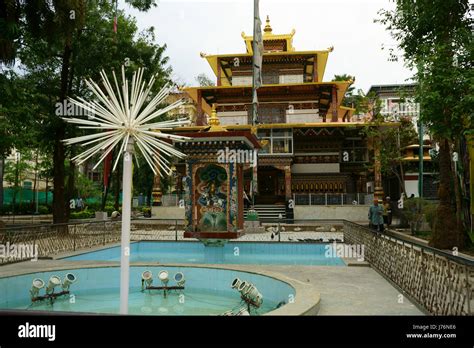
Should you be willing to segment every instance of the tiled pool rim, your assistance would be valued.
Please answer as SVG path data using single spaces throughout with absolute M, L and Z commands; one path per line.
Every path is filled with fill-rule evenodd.
M 245 272 L 275 279 L 288 284 L 295 290 L 295 297 L 293 303 L 289 303 L 279 308 L 262 315 L 290 316 L 315 315 L 319 312 L 320 300 L 320 293 L 311 285 L 270 271 L 260 272 L 248 269 L 248 265 L 225 265 L 191 264 L 171 263 L 167 264 L 147 262 L 131 262 L 130 266 L 137 267 L 158 266 L 218 269 Z M 81 261 L 62 261 L 62 264 L 58 264 L 44 267 L 39 270 L 31 270 L 19 271 L 12 274 L 0 275 L 0 279 L 4 278 L 37 273 L 86 268 L 97 268 L 120 267 L 118 262 L 110 262 L 108 261 L 93 263 Z M 34 315 L 38 315 L 42 313 L 23 310 L 0 309 L 0 312 L 17 312 L 22 314 L 26 313 Z M 102 315 L 94 313 L 74 313 L 74 315 Z M 53 315 L 62 315 L 58 312 Z

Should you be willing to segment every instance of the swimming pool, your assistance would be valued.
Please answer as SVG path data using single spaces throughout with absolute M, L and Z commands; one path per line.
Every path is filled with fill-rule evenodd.
M 130 274 L 129 314 L 142 315 L 217 315 L 232 309 L 236 310 L 243 307 L 239 291 L 231 288 L 232 281 L 236 278 L 253 283 L 264 297 L 261 307 L 250 313 L 254 315 L 260 315 L 276 309 L 296 296 L 294 288 L 287 283 L 277 279 L 263 275 L 239 271 L 213 268 L 181 267 L 131 266 Z M 51 271 L 8 277 L 0 278 L 0 309 L 43 310 L 57 312 L 119 313 L 120 267 L 97 267 Z M 59 297 L 51 304 L 48 300 L 32 303 L 29 292 L 34 278 L 41 278 L 47 285 L 50 277 L 55 275 L 63 279 L 67 273 L 73 273 L 78 280 L 70 286 L 70 294 Z M 185 280 L 185 289 L 169 292 L 165 299 L 162 291 L 147 290 L 141 291 L 141 273 L 146 270 L 152 271 L 154 281 L 153 286 L 161 283 L 157 278 L 159 272 L 165 270 L 169 273 L 171 286 L 173 276 L 178 272 L 183 272 Z
M 326 257 L 326 250 L 333 246 L 329 244 L 273 243 L 231 242 L 222 247 L 206 247 L 200 242 L 141 242 L 131 243 L 130 261 L 143 262 L 176 263 L 203 264 L 255 264 L 266 265 L 270 264 L 289 265 L 313 265 L 336 266 L 346 266 L 340 257 Z M 64 258 L 70 260 L 120 261 L 120 248 L 118 246 Z

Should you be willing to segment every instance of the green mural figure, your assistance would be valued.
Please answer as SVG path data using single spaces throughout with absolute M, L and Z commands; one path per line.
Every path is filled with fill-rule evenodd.
M 198 172 L 199 180 L 200 181 L 196 188 L 199 195 L 197 202 L 199 206 L 199 210 L 201 217 L 199 221 L 199 230 L 204 231 L 227 231 L 227 194 L 226 190 L 227 180 L 227 174 L 224 168 L 214 165 L 209 165 Z

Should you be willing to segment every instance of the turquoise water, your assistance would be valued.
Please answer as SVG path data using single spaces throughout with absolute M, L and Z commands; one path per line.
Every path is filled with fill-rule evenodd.
M 330 244 L 277 243 L 228 242 L 224 247 L 206 247 L 200 242 L 143 242 L 131 243 L 130 260 L 135 261 L 167 263 L 212 264 L 252 264 L 269 265 L 273 264 L 288 265 L 310 265 L 345 266 L 344 262 L 339 257 L 326 257 L 325 253 Z M 120 261 L 120 247 L 113 247 L 93 252 L 89 252 L 66 258 L 68 260 Z
M 179 267 L 140 267 L 132 266 L 130 270 L 129 314 L 148 315 L 217 315 L 229 310 L 241 308 L 242 304 L 239 293 L 231 287 L 232 280 L 236 277 L 253 283 L 263 296 L 263 303 L 261 307 L 250 313 L 254 315 L 263 314 L 276 308 L 282 302 L 288 302 L 295 294 L 294 290 L 289 284 L 266 276 L 244 272 L 209 268 Z M 5 278 L 0 278 L 0 309 L 42 310 L 58 312 L 82 312 L 119 314 L 119 267 L 100 267 L 37 273 Z M 77 281 L 70 287 L 70 294 L 59 298 L 52 303 L 47 301 L 31 303 L 29 292 L 32 280 L 39 277 L 47 283 L 51 275 L 56 275 L 63 279 L 66 273 L 72 273 L 77 277 Z M 160 270 L 165 270 L 169 272 L 170 281 L 169 285 L 174 285 L 172 280 L 176 272 L 183 272 L 186 281 L 184 290 L 169 292 L 165 298 L 161 291 L 141 291 L 141 273 L 145 270 L 151 270 L 155 279 L 153 285 L 160 285 L 157 276 Z M 39 294 L 44 296 L 44 288 Z

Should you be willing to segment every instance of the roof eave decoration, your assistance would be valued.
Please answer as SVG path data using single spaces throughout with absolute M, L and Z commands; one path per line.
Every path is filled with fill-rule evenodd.
M 286 40 L 287 50 L 286 52 L 292 52 L 296 50 L 293 46 L 293 37 L 296 32 L 295 29 L 291 29 L 293 30 L 288 34 L 270 34 L 264 33 L 262 37 L 263 37 L 263 41 L 265 41 Z M 246 47 L 246 49 L 247 53 L 253 55 L 253 49 L 252 44 L 253 40 L 253 36 L 249 36 L 245 35 L 245 32 L 242 32 L 241 35 L 244 40 Z
M 326 50 L 312 51 L 303 51 L 281 52 L 268 52 L 264 53 L 264 56 L 274 56 L 297 55 L 313 55 L 317 57 L 318 81 L 316 82 L 322 82 L 323 80 L 325 69 L 327 64 L 328 56 L 331 51 L 330 48 Z M 218 64 L 220 58 L 228 58 L 251 57 L 253 54 L 249 53 L 229 54 L 213 55 L 206 54 L 201 52 L 200 57 L 205 58 L 213 71 L 216 77 L 218 76 Z M 221 82 L 223 86 L 230 86 L 231 84 L 228 78 L 223 74 L 221 74 Z

